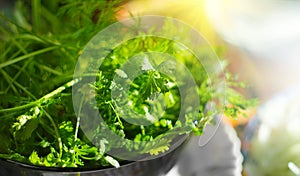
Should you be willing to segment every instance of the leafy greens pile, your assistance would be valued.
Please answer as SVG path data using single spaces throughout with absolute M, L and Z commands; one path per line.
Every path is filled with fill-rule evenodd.
M 197 90 L 202 97 L 198 115 L 187 116 L 183 122 L 177 120 L 180 109 L 180 97 L 178 88 L 173 79 L 153 69 L 145 69 L 144 73 L 131 82 L 131 86 L 129 90 L 130 108 L 128 113 L 137 112 L 144 115 L 146 119 L 152 121 L 153 125 L 145 126 L 133 125 L 124 120 L 116 110 L 117 106 L 111 97 L 111 88 L 117 85 L 112 81 L 114 74 L 124 79 L 128 76 L 120 67 L 128 58 L 141 52 L 149 51 L 166 52 L 179 59 L 192 69 L 194 56 L 186 49 L 179 46 L 176 42 L 155 37 L 137 38 L 113 49 L 107 60 L 101 66 L 93 84 L 89 84 L 94 90 L 98 108 L 107 126 L 119 136 L 136 141 L 150 141 L 161 139 L 149 146 L 131 146 L 112 139 L 108 139 L 101 133 L 104 125 L 99 124 L 93 127 L 91 132 L 83 133 L 80 128 L 82 120 L 75 115 L 72 102 L 72 87 L 79 81 L 73 78 L 73 73 L 78 58 L 87 42 L 99 31 L 116 21 L 115 14 L 120 9 L 121 1 L 47 0 L 16 1 L 12 19 L 1 13 L 0 16 L 0 113 L 0 158 L 49 167 L 70 167 L 119 166 L 118 159 L 106 154 L 113 146 L 124 146 L 129 150 L 143 147 L 143 152 L 155 155 L 168 150 L 171 142 L 160 135 L 169 130 L 178 128 L 180 133 L 188 133 L 192 131 L 196 134 L 201 135 L 204 125 L 211 122 L 213 115 L 211 111 L 206 112 L 206 105 L 211 101 L 225 96 L 229 97 L 226 105 L 218 109 L 233 117 L 240 113 L 254 102 L 244 100 L 241 95 L 229 88 L 226 95 L 218 95 L 217 90 L 211 89 L 211 81 L 207 77 L 204 70 L 193 70 L 197 74 L 196 81 L 199 86 Z M 152 95 L 166 100 L 166 109 L 162 118 L 157 119 L 147 113 L 150 108 L 159 114 L 164 109 L 150 100 Z M 162 67 L 164 63 L 150 63 Z M 228 81 L 228 85 L 237 85 L 237 83 Z M 84 99 L 81 103 L 88 103 L 90 99 Z M 92 140 L 85 135 L 88 134 L 94 136 Z M 140 67 L 148 67 L 143 62 Z M 81 94 L 85 93 L 83 86 Z M 90 141 L 97 141 L 97 145 Z M 92 121 L 90 125 L 97 124 Z

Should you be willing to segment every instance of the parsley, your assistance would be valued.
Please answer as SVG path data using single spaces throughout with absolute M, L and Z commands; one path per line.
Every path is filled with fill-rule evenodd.
M 158 155 L 169 150 L 173 137 L 179 134 L 190 134 L 192 131 L 200 136 L 205 125 L 212 122 L 212 117 L 222 110 L 223 106 L 216 106 L 216 111 L 207 110 L 207 105 L 212 101 L 219 101 L 225 96 L 218 93 L 218 89 L 212 89 L 212 84 L 217 84 L 221 80 L 218 74 L 212 79 L 207 77 L 204 68 L 199 69 L 194 67 L 196 58 L 190 51 L 174 41 L 152 36 L 136 38 L 123 43 L 117 47 L 109 50 L 109 54 L 97 72 L 95 81 L 85 86 L 92 88 L 93 92 L 86 92 L 87 87 L 81 87 L 78 93 L 83 96 L 80 100 L 81 106 L 89 103 L 92 98 L 97 99 L 95 107 L 101 114 L 105 121 L 100 123 L 90 122 L 91 131 L 83 132 L 80 127 L 84 126 L 83 119 L 76 115 L 73 109 L 71 88 L 79 82 L 81 78 L 73 78 L 73 72 L 78 58 L 81 54 L 84 46 L 96 33 L 116 21 L 115 12 L 119 10 L 122 1 L 49 0 L 41 1 L 36 0 L 26 1 L 16 1 L 13 20 L 0 13 L 0 116 L 0 139 L 0 157 L 20 162 L 36 165 L 52 167 L 73 167 L 120 166 L 118 158 L 108 155 L 109 151 L 117 147 L 124 147 L 129 151 L 137 150 L 142 154 Z M 180 60 L 189 70 L 193 76 L 197 85 L 197 92 L 201 97 L 200 105 L 195 109 L 188 109 L 183 119 L 178 120 L 181 108 L 181 102 L 187 101 L 190 105 L 189 98 L 180 94 L 180 86 L 190 91 L 189 86 L 177 79 L 175 75 L 179 73 L 184 73 L 182 67 L 178 67 L 172 62 L 162 62 L 164 59 L 143 54 L 152 51 L 166 53 Z M 225 113 L 232 116 L 236 116 L 253 103 L 245 100 L 228 86 L 228 100 L 225 104 Z M 135 143 L 128 143 L 108 138 L 103 131 L 108 128 L 120 137 L 135 141 Z M 127 68 L 138 65 L 138 70 L 142 73 L 135 77 L 122 67 L 125 63 Z M 126 81 L 130 86 L 126 95 L 121 91 L 122 85 L 116 80 Z M 136 55 L 143 58 L 130 66 L 129 58 Z M 120 111 L 120 107 L 125 107 L 125 112 Z M 166 137 L 165 132 L 170 132 Z

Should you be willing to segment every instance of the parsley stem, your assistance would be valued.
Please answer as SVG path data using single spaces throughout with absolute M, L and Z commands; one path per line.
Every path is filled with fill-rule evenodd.
M 145 133 L 145 129 L 143 125 L 141 125 L 140 129 L 141 127 L 141 131 L 142 135 L 143 135 L 147 134 Z
M 29 53 L 27 51 L 20 43 L 16 41 L 14 37 L 11 37 L 11 42 L 15 44 L 19 49 L 19 51 L 23 52 L 25 54 Z M 8 36 L 10 36 L 10 34 L 5 30 L 1 27 L 0 26 L 0 31 L 7 35 Z
M 62 86 L 47 94 L 41 98 L 37 100 L 24 105 L 19 106 L 11 108 L 4 109 L 0 109 L 0 113 L 2 113 L 16 111 L 28 108 L 35 106 L 42 106 L 43 104 L 48 105 L 50 104 L 47 104 L 50 99 L 58 95 L 63 91 L 68 88 L 73 86 L 74 85 L 79 82 L 80 79 L 78 78 L 73 80 L 72 80 L 68 82 Z
M 33 102 L 19 106 L 18 106 L 11 108 L 4 109 L 0 109 L 0 113 L 10 112 L 17 111 L 24 109 L 30 108 L 37 105 L 38 103 L 38 101 L 35 101 Z
M 62 86 L 58 88 L 46 95 L 42 97 L 39 101 L 41 101 L 41 103 L 45 103 L 44 102 L 49 100 L 51 98 L 59 94 L 66 89 L 71 87 L 77 83 L 78 83 L 79 79 L 76 79 L 72 80 L 68 82 Z
M 121 128 L 124 129 L 124 127 L 122 122 L 117 111 L 116 110 L 113 105 L 112 102 L 109 102 L 109 104 L 115 113 L 117 119 Z
M 12 85 L 14 84 L 21 89 L 30 97 L 34 99 L 36 99 L 36 97 L 23 86 L 19 83 L 16 81 L 14 81 L 14 79 L 8 75 L 5 71 L 1 69 L 2 74 L 4 75 L 9 83 L 10 87 L 11 85 L 13 90 L 16 88 Z
M 31 58 L 27 60 L 24 64 L 19 70 L 17 74 L 13 77 L 12 82 L 15 82 L 19 76 L 20 76 L 22 72 L 26 73 L 25 69 L 29 64 L 32 60 L 34 58 Z M 4 91 L 7 93 L 11 87 L 12 86 L 8 86 L 6 90 Z
M 51 123 L 53 127 L 56 134 L 57 140 L 58 140 L 59 150 L 59 154 L 58 161 L 60 161 L 62 157 L 63 147 L 62 140 L 61 138 L 58 130 L 56 124 L 53 119 L 49 113 L 46 113 L 48 112 L 44 110 L 45 115 L 47 116 Z
M 41 31 L 41 26 L 42 22 L 41 21 L 41 17 L 43 14 L 41 12 L 41 0 L 32 0 L 32 12 L 33 22 L 32 20 L 33 24 L 33 29 L 37 31 L 34 32 Z
M 44 70 L 48 72 L 58 76 L 62 76 L 64 74 L 60 72 L 55 70 L 56 69 L 53 69 L 45 65 L 39 64 L 36 65 L 39 67 L 39 68 Z
M 37 55 L 54 50 L 58 48 L 58 46 L 50 46 L 52 47 L 45 48 L 31 53 L 23 55 L 12 60 L 10 60 L 6 62 L 0 64 L 0 68 L 2 68 L 13 64 L 21 61 L 31 57 Z
M 15 94 L 19 94 L 17 90 L 13 84 L 14 83 L 10 81 L 9 76 L 3 69 L 0 69 L 0 71 L 2 74 L 4 78 L 8 84 L 8 87 L 11 87 L 13 91 Z
M 73 141 L 76 141 L 78 136 L 79 127 L 80 123 L 81 111 L 83 104 L 86 93 L 83 93 L 81 101 L 79 107 L 79 111 L 78 112 L 76 125 L 74 138 L 75 140 Z

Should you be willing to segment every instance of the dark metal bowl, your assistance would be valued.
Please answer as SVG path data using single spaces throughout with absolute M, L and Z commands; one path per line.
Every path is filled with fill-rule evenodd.
M 167 173 L 175 164 L 179 156 L 181 150 L 186 142 L 184 142 L 179 146 L 175 149 L 164 155 L 153 159 L 141 161 L 128 162 L 120 166 L 122 167 L 116 168 L 111 167 L 101 168 L 86 169 L 80 168 L 52 168 L 36 166 L 21 163 L 9 160 L 0 159 L 0 176 L 61 176 L 120 176 L 158 176 Z

